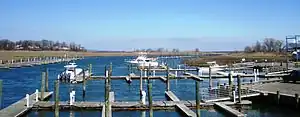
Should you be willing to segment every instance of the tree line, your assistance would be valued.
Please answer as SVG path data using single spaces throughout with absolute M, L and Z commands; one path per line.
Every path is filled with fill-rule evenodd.
M 277 40 L 273 38 L 265 38 L 262 42 L 258 41 L 254 45 L 250 46 L 246 46 L 244 49 L 245 52 L 282 52 L 284 51 L 284 47 L 283 42 L 282 40 Z
M 13 41 L 6 39 L 0 39 L 0 50 L 26 50 L 39 51 L 43 50 L 52 51 L 57 51 L 61 50 L 68 51 L 86 51 L 86 49 L 79 44 L 75 44 L 74 42 L 70 43 L 56 41 L 56 42 L 49 40 L 42 40 L 38 41 L 32 40 L 25 40 Z

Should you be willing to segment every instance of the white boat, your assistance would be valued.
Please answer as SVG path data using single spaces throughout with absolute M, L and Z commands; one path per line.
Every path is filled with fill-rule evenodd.
M 214 74 L 220 71 L 223 71 L 225 67 L 226 69 L 227 65 L 225 65 L 221 66 L 216 63 L 216 61 L 211 61 L 213 62 L 207 62 L 207 64 L 211 67 L 211 71 L 213 75 Z M 202 73 L 207 74 L 209 73 L 209 67 L 200 67 L 200 68 L 202 72 Z
M 76 77 L 82 74 L 83 70 L 82 68 L 77 68 L 77 67 L 76 63 L 69 63 L 69 64 L 64 66 L 65 70 L 61 73 L 58 75 L 58 79 L 60 80 L 67 81 L 72 83 L 76 83 L 77 81 L 76 82 Z M 87 73 L 86 75 L 88 75 Z
M 128 61 L 127 62 L 134 65 L 138 67 L 150 67 L 148 66 L 153 67 L 157 67 L 159 65 L 155 58 L 149 58 L 144 54 L 143 53 L 141 54 L 135 59 Z

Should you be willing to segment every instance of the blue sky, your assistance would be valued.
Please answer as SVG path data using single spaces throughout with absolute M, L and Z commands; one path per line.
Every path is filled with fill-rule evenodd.
M 7 38 L 13 40 L 20 40 L 27 39 L 38 40 L 42 39 L 56 40 L 79 43 L 89 49 L 104 50 L 131 50 L 134 48 L 157 48 L 161 47 L 168 48 L 178 48 L 184 50 L 199 48 L 204 51 L 213 50 L 236 50 L 243 49 L 244 46 L 252 44 L 267 37 L 271 37 L 284 40 L 286 35 L 300 34 L 300 0 L 0 0 L 0 38 Z

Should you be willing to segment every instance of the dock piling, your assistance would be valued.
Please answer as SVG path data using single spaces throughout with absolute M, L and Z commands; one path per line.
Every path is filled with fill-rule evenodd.
M 165 66 L 167 67 L 167 74 L 166 72 L 167 80 L 166 84 L 167 82 L 166 87 L 166 91 L 170 91 L 170 87 L 169 78 L 170 80 L 169 75 L 169 66 Z
M 41 90 L 40 88 L 41 92 L 41 100 L 45 99 L 44 98 L 45 86 L 45 72 L 42 72 L 42 76 L 41 85 Z
M 83 97 L 83 101 L 85 99 L 86 87 L 86 83 L 85 74 L 85 70 L 83 68 L 83 84 L 82 82 L 83 86 L 83 96 L 82 94 Z
M 152 105 L 153 107 L 152 102 L 152 83 L 148 83 L 148 99 L 150 112 L 149 116 L 152 117 L 153 117 L 153 109 Z
M 211 72 L 211 66 L 209 66 L 209 89 L 213 88 L 212 87 L 212 72 L 211 74 L 212 70 Z
M 59 117 L 59 82 L 57 79 L 55 82 L 55 117 Z
M 140 99 L 143 104 L 143 83 L 142 74 L 142 70 L 140 68 Z
M 241 79 L 240 75 L 237 75 L 238 89 L 238 95 L 239 103 L 242 103 L 241 96 L 242 96 L 241 93 L 242 92 L 241 85 Z
M 48 83 L 49 75 L 49 71 L 47 67 L 45 70 L 45 90 L 47 93 L 49 89 L 47 88 L 49 88 Z
M 199 92 L 199 81 L 195 81 L 196 89 L 196 105 L 197 113 L 197 117 L 200 117 L 200 105 Z
M 233 78 L 233 71 L 230 71 L 229 75 L 228 79 L 229 77 L 228 81 L 229 87 L 228 88 L 229 96 L 231 96 L 232 88 L 232 86 L 233 82 L 232 84 L 233 80 L 232 82 Z

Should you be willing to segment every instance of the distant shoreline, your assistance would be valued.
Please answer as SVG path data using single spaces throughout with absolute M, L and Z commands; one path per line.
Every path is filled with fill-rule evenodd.
M 10 60 L 14 59 L 16 60 L 24 58 L 41 57 L 64 57 L 65 55 L 70 57 L 81 56 L 87 57 L 92 56 L 136 56 L 140 53 L 139 52 L 127 51 L 91 51 L 83 52 L 65 51 L 26 51 L 28 50 L 22 51 L 19 50 L 15 51 L 8 51 L 4 50 L 0 51 L 0 60 L 6 61 L 4 60 Z M 186 51 L 184 52 L 149 52 L 148 55 L 151 56 L 174 56 L 195 55 L 198 53 L 196 53 L 192 51 Z M 202 54 L 202 52 L 197 52 L 199 53 L 197 54 Z

